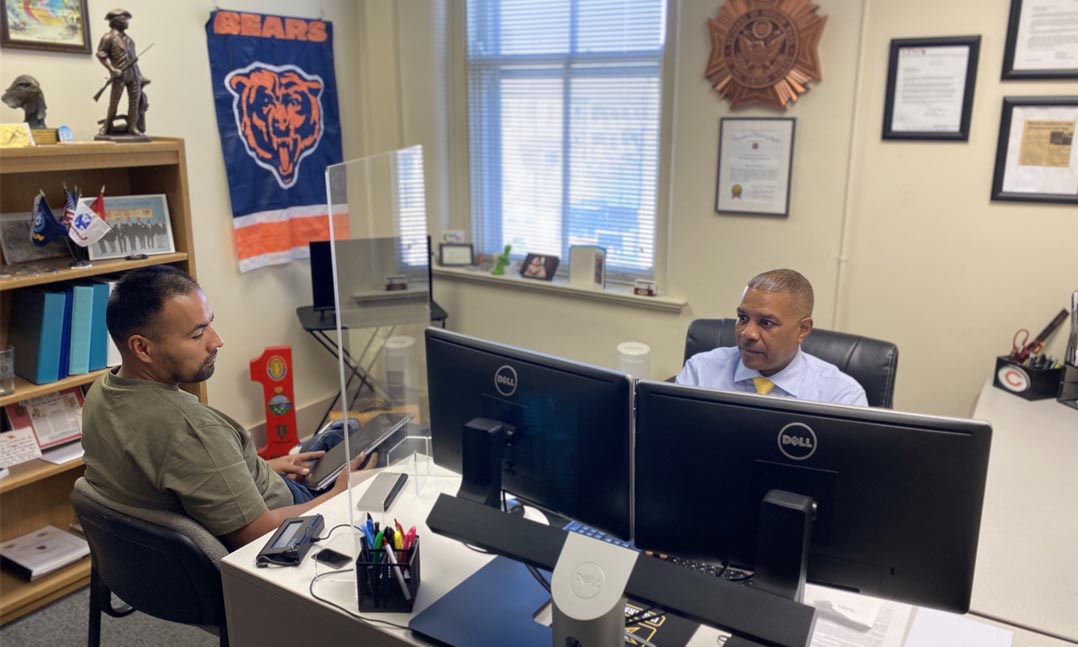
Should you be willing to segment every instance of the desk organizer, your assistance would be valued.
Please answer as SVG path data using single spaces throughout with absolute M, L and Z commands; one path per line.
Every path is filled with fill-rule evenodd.
M 362 540 L 361 553 L 355 564 L 359 606 L 359 612 L 408 612 L 412 610 L 420 582 L 420 540 L 417 535 L 410 550 L 394 551 L 398 564 L 390 563 L 385 549 L 371 550 Z M 408 595 L 403 594 L 406 588 Z
M 1063 368 L 1049 368 L 1035 369 L 1012 362 L 1008 356 L 997 356 L 995 375 L 993 385 L 1028 400 L 1035 400 L 1051 398 L 1056 398 L 1060 388 L 1060 384 L 1063 374 Z

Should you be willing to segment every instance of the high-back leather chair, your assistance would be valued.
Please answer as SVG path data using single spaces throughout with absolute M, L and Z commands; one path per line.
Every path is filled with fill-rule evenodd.
M 116 617 L 123 617 L 136 610 L 166 620 L 200 626 L 218 634 L 223 647 L 228 645 L 221 579 L 217 562 L 228 553 L 224 545 L 202 526 L 187 516 L 171 512 L 133 507 L 107 499 L 81 476 L 75 484 L 71 499 L 91 550 L 91 575 L 88 647 L 98 647 L 100 640 L 101 612 Z M 129 607 L 114 608 L 112 604 L 113 592 Z
M 897 370 L 898 350 L 895 344 L 888 342 L 840 332 L 814 328 L 802 343 L 802 349 L 807 353 L 835 365 L 843 372 L 853 378 L 864 388 L 869 406 L 892 408 L 895 379 Z M 691 323 L 687 332 L 684 357 L 686 361 L 695 354 L 719 347 L 732 347 L 737 345 L 735 332 L 736 318 L 720 319 L 697 319 Z

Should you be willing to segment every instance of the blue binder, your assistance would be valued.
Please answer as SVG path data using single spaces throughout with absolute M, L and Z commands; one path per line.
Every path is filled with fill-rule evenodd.
M 70 344 L 69 375 L 86 374 L 89 370 L 90 346 L 93 291 L 91 287 L 86 285 L 73 285 L 72 290 L 72 298 Z
M 89 370 L 94 371 L 106 368 L 108 335 L 106 321 L 106 315 L 109 293 L 109 283 L 95 281 L 88 284 L 92 291 L 92 298 L 90 328 L 90 343 Z
M 9 339 L 15 348 L 15 368 L 16 374 L 34 383 L 41 384 L 53 382 L 59 379 L 59 363 L 64 315 L 65 295 L 61 292 L 49 292 L 37 289 L 19 290 L 14 296 L 12 312 L 18 315 L 12 317 Z
M 64 306 L 64 312 L 62 326 L 60 354 L 59 356 L 58 379 L 63 379 L 67 377 L 69 372 L 70 352 L 71 313 L 72 303 L 72 291 L 70 286 L 63 286 Z

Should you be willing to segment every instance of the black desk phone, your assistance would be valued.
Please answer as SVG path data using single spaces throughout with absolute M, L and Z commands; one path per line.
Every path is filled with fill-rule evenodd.
M 271 565 L 292 566 L 298 565 L 303 559 L 324 528 L 324 518 L 320 513 L 312 516 L 288 518 L 284 521 L 256 557 L 256 566 L 263 567 Z

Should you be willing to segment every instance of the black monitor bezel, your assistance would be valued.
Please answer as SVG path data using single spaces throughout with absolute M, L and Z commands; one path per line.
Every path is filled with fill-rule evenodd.
M 744 533 L 757 530 L 745 528 L 747 504 L 771 475 L 762 477 L 764 482 L 719 486 L 727 470 L 760 480 L 760 463 L 828 471 L 834 468 L 841 477 L 843 466 L 825 462 L 833 459 L 794 461 L 780 454 L 778 430 L 772 427 L 743 443 L 765 448 L 750 467 L 726 441 L 739 430 L 715 428 L 716 440 L 698 436 L 718 446 L 722 434 L 728 453 L 708 460 L 709 472 L 684 468 L 696 462 L 691 456 L 717 453 L 705 446 L 690 447 L 702 421 L 690 419 L 699 413 L 670 399 L 696 403 L 713 410 L 707 415 L 731 418 L 763 411 L 767 420 L 833 421 L 838 427 L 816 429 L 825 439 L 850 438 L 851 425 L 883 443 L 902 442 L 900 433 L 920 433 L 908 443 L 930 444 L 968 457 L 968 462 L 946 474 L 942 466 L 925 463 L 915 480 L 909 480 L 910 496 L 924 496 L 963 474 L 961 490 L 948 490 L 943 496 L 954 497 L 958 491 L 965 493 L 946 516 L 935 499 L 916 499 L 937 521 L 943 516 L 952 528 L 911 529 L 894 561 L 909 564 L 907 551 L 919 553 L 929 562 L 942 561 L 938 576 L 948 586 L 934 586 L 920 569 L 879 570 L 881 562 L 853 566 L 813 544 L 810 550 L 808 581 L 892 599 L 959 612 L 969 610 L 992 429 L 986 422 L 704 389 L 642 380 L 636 390 L 636 441 L 634 471 L 634 538 L 638 547 L 717 561 L 732 551 L 735 564 L 752 568 L 752 562 L 744 556 Z M 664 471 L 679 472 L 680 493 L 698 493 L 700 510 L 719 519 L 741 519 L 729 532 L 737 534 L 737 548 L 731 548 L 731 539 L 718 533 L 708 539 L 710 545 L 664 533 L 644 501 L 661 498 L 675 509 L 687 499 L 667 496 L 673 490 L 662 484 L 654 464 L 644 463 L 657 455 Z M 925 532 L 952 533 L 952 545 L 961 546 L 948 562 L 927 551 L 931 542 Z M 886 507 L 896 501 L 894 487 L 905 484 L 889 480 L 890 485 L 874 491 L 877 505 Z M 681 429 L 652 419 L 670 405 L 679 408 Z M 863 443 L 846 443 L 850 461 L 870 456 L 868 439 Z M 857 511 L 871 510 L 868 496 L 854 498 Z M 846 466 L 847 479 L 864 479 L 866 472 Z M 731 491 L 734 498 L 724 505 L 715 490 Z M 909 513 L 904 501 L 889 509 L 905 516 Z M 663 449 L 677 446 L 684 461 Z M 862 520 L 863 524 L 875 527 L 880 518 Z M 849 498 L 848 484 L 836 497 Z M 970 441 L 958 447 L 952 443 L 965 437 Z M 841 545 L 848 539 L 840 536 L 830 542 Z M 666 519 L 678 515 L 668 509 Z M 883 463 L 874 464 L 882 475 Z M 924 479 L 936 479 L 938 483 L 925 483 Z M 848 515 L 842 523 L 851 526 Z
M 428 387 L 433 460 L 437 464 L 460 474 L 461 467 L 454 454 L 460 450 L 461 430 L 444 428 L 437 402 L 439 398 L 437 390 L 446 385 L 437 383 L 437 368 L 432 360 L 436 356 L 432 349 L 432 344 L 448 344 L 471 351 L 495 356 L 503 360 L 605 383 L 617 391 L 624 390 L 624 410 L 622 419 L 610 422 L 606 430 L 608 436 L 602 460 L 608 465 L 623 465 L 621 469 L 611 468 L 623 482 L 607 484 L 611 489 L 618 492 L 624 491 L 623 511 L 607 516 L 587 513 L 589 505 L 583 505 L 588 494 L 578 492 L 576 510 L 559 509 L 547 500 L 520 492 L 512 474 L 503 470 L 503 489 L 524 501 L 547 511 L 575 519 L 626 540 L 631 537 L 632 471 L 632 420 L 633 378 L 626 373 L 481 339 L 442 329 L 431 327 L 426 330 Z M 493 375 L 491 375 L 491 390 L 481 396 L 495 394 Z M 482 411 L 476 411 L 473 417 L 481 417 Z

